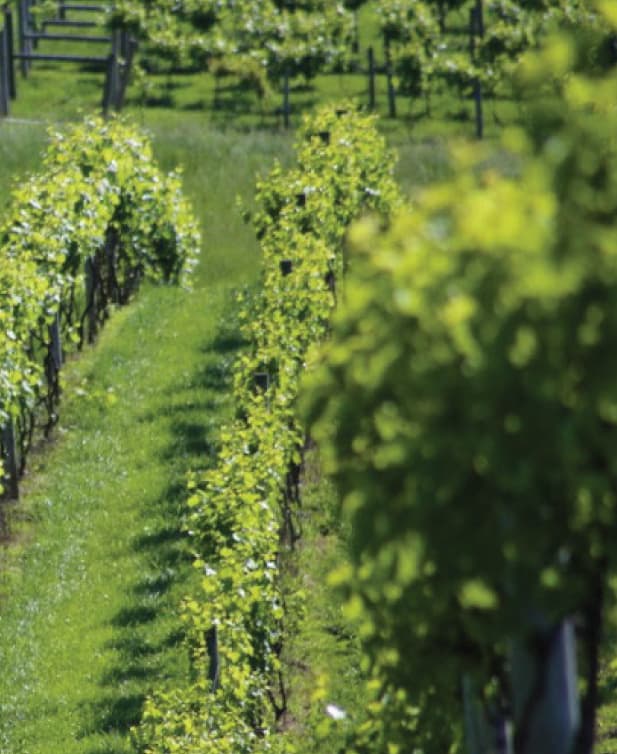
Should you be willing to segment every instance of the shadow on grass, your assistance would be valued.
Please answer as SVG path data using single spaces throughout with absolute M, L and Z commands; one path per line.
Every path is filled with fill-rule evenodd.
M 145 697 L 143 693 L 132 693 L 112 694 L 102 699 L 96 706 L 95 712 L 98 723 L 98 732 L 105 733 L 127 732 L 140 721 Z
M 178 443 L 181 447 L 182 452 L 191 456 L 209 456 L 213 453 L 214 447 L 209 438 L 208 427 L 196 421 L 189 421 L 181 420 L 173 423 L 173 430 L 176 436 L 179 438 Z M 173 458 L 177 451 L 177 447 L 168 449 L 165 454 L 164 458 Z
M 157 611 L 154 607 L 139 605 L 128 608 L 123 608 L 116 616 L 112 622 L 113 627 L 121 628 L 132 627 L 153 621 L 157 616 Z
M 167 526 L 163 525 L 157 529 L 141 535 L 135 538 L 134 543 L 135 548 L 139 550 L 147 550 L 149 549 L 158 551 L 157 562 L 161 565 L 170 561 L 170 557 L 161 558 L 161 552 L 168 546 L 172 546 L 184 539 L 184 535 L 180 529 L 172 525 Z M 184 487 L 181 492 L 176 492 L 179 498 L 180 494 L 184 494 Z M 150 577 L 149 575 L 146 581 L 149 581 Z
M 100 681 L 101 697 L 85 706 L 84 717 L 91 722 L 82 732 L 82 739 L 97 736 L 87 754 L 126 754 L 130 728 L 139 725 L 146 697 L 168 677 L 174 685 L 190 682 L 188 653 L 183 645 L 184 633 L 178 617 L 178 605 L 194 573 L 187 535 L 182 531 L 182 513 L 187 495 L 184 462 L 173 464 L 173 457 L 179 454 L 207 461 L 212 457 L 224 402 L 222 396 L 230 389 L 230 374 L 234 355 L 243 344 L 234 317 L 224 315 L 215 339 L 199 346 L 199 359 L 192 375 L 182 377 L 182 384 L 161 395 L 159 408 L 169 417 L 171 436 L 162 453 L 161 464 L 167 460 L 172 477 L 164 493 L 150 504 L 144 514 L 144 528 L 132 541 L 132 548 L 144 565 L 140 580 L 132 586 L 125 603 L 112 619 L 113 637 L 107 646 L 115 660 Z M 116 737 L 107 748 L 100 745 L 100 734 Z M 154 422 L 154 412 L 140 417 L 144 423 Z M 124 749 L 116 743 L 118 737 L 127 742 Z

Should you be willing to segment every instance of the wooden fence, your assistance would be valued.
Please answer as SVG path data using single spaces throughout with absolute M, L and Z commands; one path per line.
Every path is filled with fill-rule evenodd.
M 72 19 L 67 16 L 72 11 L 105 13 L 106 6 L 59 3 L 58 16 L 44 21 L 39 25 L 33 12 L 33 0 L 18 0 L 18 17 L 17 22 L 9 5 L 3 5 L 0 21 L 0 118 L 10 115 L 10 103 L 17 98 L 16 65 L 18 64 L 23 78 L 28 76 L 34 63 L 41 61 L 81 64 L 100 68 L 104 73 L 101 107 L 104 114 L 122 109 L 137 43 L 125 29 L 115 30 L 108 35 L 69 32 L 71 27 L 78 30 L 96 27 L 96 22 L 80 18 Z M 40 41 L 56 43 L 82 43 L 110 46 L 107 54 L 97 55 L 65 53 L 37 52 Z M 49 32 L 46 27 L 59 27 L 61 32 Z

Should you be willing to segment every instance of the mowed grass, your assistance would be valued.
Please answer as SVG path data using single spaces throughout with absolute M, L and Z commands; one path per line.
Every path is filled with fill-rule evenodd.
M 151 124 L 157 156 L 163 166 L 185 165 L 185 184 L 204 229 L 204 250 L 192 291 L 147 285 L 130 306 L 115 313 L 96 344 L 67 365 L 61 419 L 52 443 L 34 456 L 22 487 L 23 499 L 11 512 L 13 538 L 0 553 L 0 753 L 5 754 L 115 754 L 131 751 L 128 728 L 139 721 L 144 696 L 165 678 L 186 682 L 188 658 L 180 643 L 179 605 L 193 578 L 189 543 L 181 528 L 186 473 L 212 463 L 218 427 L 229 411 L 228 376 L 240 341 L 235 323 L 233 289 L 254 284 L 259 272 L 259 253 L 250 228 L 243 223 L 235 205 L 237 193 L 250 203 L 256 171 L 268 169 L 276 152 L 286 160 L 287 146 L 280 138 L 263 134 L 217 134 L 178 119 L 176 123 Z M 39 131 L 28 130 L 33 143 L 39 140 Z
M 47 139 L 47 134 L 45 126 L 39 123 L 29 124 L 0 121 L 0 218 L 10 200 L 10 188 L 24 178 L 27 173 L 37 170 L 40 165 L 40 156 Z
M 310 451 L 306 458 L 301 486 L 301 505 L 298 516 L 302 536 L 295 548 L 285 554 L 283 561 L 283 586 L 290 630 L 283 650 L 282 661 L 288 689 L 288 708 L 282 729 L 299 754 L 316 754 L 345 751 L 345 736 L 350 728 L 363 720 L 369 700 L 360 642 L 356 634 L 356 626 L 347 619 L 343 607 L 346 598 L 328 583 L 330 574 L 348 562 L 346 542 L 349 534 L 340 522 L 339 501 L 332 483 L 321 474 L 318 452 Z M 335 721 L 327 714 L 327 706 L 334 704 L 346 714 L 345 720 Z
M 138 119 L 161 118 L 170 110 L 220 129 L 249 130 L 261 129 L 283 131 L 282 88 L 274 84 L 272 97 L 261 100 L 234 77 L 227 77 L 217 85 L 212 75 L 206 72 L 151 75 L 149 81 L 150 94 L 146 95 L 136 83 L 129 87 L 125 109 Z M 11 107 L 11 117 L 17 120 L 60 122 L 77 118 L 86 110 L 100 110 L 104 77 L 102 73 L 85 70 L 74 64 L 45 63 L 36 65 L 26 82 L 18 79 L 18 97 Z M 475 134 L 474 105 L 468 93 L 460 94 L 440 84 L 431 98 L 431 115 L 427 114 L 425 100 L 402 94 L 397 95 L 397 117 L 389 117 L 386 76 L 380 72 L 376 79 L 376 111 L 382 118 L 381 129 L 396 142 L 411 138 L 417 141 L 456 138 L 473 139 Z M 292 129 L 301 122 L 302 115 L 320 103 L 350 100 L 363 109 L 368 107 L 368 79 L 364 72 L 320 74 L 307 84 L 299 79 L 292 82 L 290 94 L 290 119 Z M 522 114 L 518 105 L 507 97 L 487 98 L 485 105 L 485 138 L 495 141 L 505 125 L 519 122 Z

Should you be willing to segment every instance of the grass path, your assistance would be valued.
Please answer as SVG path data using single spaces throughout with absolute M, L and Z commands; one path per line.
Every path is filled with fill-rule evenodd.
M 187 658 L 180 646 L 177 607 L 193 576 L 187 540 L 179 528 L 187 470 L 207 465 L 218 426 L 228 412 L 228 370 L 239 343 L 234 323 L 231 287 L 255 281 L 259 261 L 249 229 L 242 226 L 235 208 L 235 193 L 251 196 L 255 170 L 269 163 L 282 144 L 274 137 L 205 133 L 190 126 L 165 129 L 155 148 L 165 168 L 179 161 L 186 166 L 186 185 L 204 225 L 206 252 L 192 292 L 156 286 L 144 289 L 136 302 L 113 317 L 96 345 L 66 368 L 67 390 L 55 442 L 36 459 L 35 468 L 23 485 L 24 499 L 15 512 L 20 542 L 0 553 L 0 754 L 118 754 L 131 751 L 128 730 L 139 718 L 144 696 L 160 677 L 185 678 Z M 232 176 L 228 160 L 235 162 Z
M 217 326 L 225 306 L 224 289 L 202 289 L 187 296 L 177 290 L 149 290 L 134 307 L 116 318 L 95 351 L 82 360 L 72 374 L 81 394 L 66 411 L 62 441 L 44 459 L 45 468 L 26 488 L 26 505 L 36 519 L 36 539 L 28 548 L 19 575 L 13 579 L 12 592 L 0 615 L 0 700 L 0 751 L 7 754 L 61 754 L 130 751 L 123 741 L 129 726 L 139 719 L 142 699 L 150 679 L 161 674 L 181 674 L 186 660 L 176 650 L 178 625 L 175 611 L 191 574 L 187 544 L 178 527 L 186 471 L 206 460 L 215 428 L 225 410 L 225 372 L 233 340 L 217 339 Z M 209 316 L 195 320 L 195 306 L 207 298 Z

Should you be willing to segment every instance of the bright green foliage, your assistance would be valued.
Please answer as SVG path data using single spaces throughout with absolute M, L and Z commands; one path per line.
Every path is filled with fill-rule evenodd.
M 475 62 L 476 74 L 488 87 L 494 87 L 513 72 L 522 54 L 527 50 L 536 49 L 548 33 L 565 26 L 579 27 L 592 25 L 597 21 L 589 0 L 533 0 L 529 2 L 522 0 L 499 0 L 486 3 L 483 36 L 476 40 L 478 51 Z
M 371 751 L 388 751 L 386 742 L 437 754 L 456 744 L 462 719 L 458 692 L 462 673 L 475 674 L 486 701 L 509 702 L 506 651 L 512 638 L 528 639 L 534 614 L 549 624 L 575 614 L 581 628 L 581 675 L 588 673 L 601 596 L 617 566 L 614 544 L 617 533 L 617 349 L 617 168 L 615 92 L 617 77 L 589 67 L 590 51 L 603 49 L 603 39 L 554 37 L 541 54 L 526 59 L 520 81 L 531 104 L 526 131 L 506 134 L 506 148 L 519 154 L 519 175 L 508 178 L 486 169 L 486 151 L 461 150 L 455 178 L 428 190 L 384 232 L 371 220 L 355 226 L 344 307 L 307 390 L 306 409 L 325 464 L 341 488 L 343 512 L 351 521 L 353 568 L 339 576 L 350 592 L 349 609 L 363 621 L 361 630 L 372 665 L 386 690 L 372 735 L 383 737 Z M 615 28 L 617 17 L 611 3 L 605 5 Z
M 43 367 L 32 348 L 31 335 L 41 332 L 43 340 L 47 339 L 46 326 L 59 312 L 67 344 L 78 327 L 74 310 L 75 300 L 83 296 L 84 261 L 101 253 L 111 232 L 116 240 L 116 276 L 121 289 L 131 287 L 134 278 L 145 274 L 155 279 L 176 283 L 193 265 L 199 244 L 199 235 L 186 200 L 182 197 L 179 174 L 162 175 L 154 163 L 148 141 L 138 130 L 119 121 L 105 123 L 97 118 L 89 118 L 83 122 L 53 136 L 40 172 L 15 188 L 0 234 L 0 424 L 33 409 L 44 383 Z
M 144 40 L 146 57 L 159 56 L 176 65 L 208 65 L 216 75 L 235 74 L 264 96 L 270 91 L 271 84 L 287 71 L 291 77 L 300 75 L 309 80 L 319 71 L 343 60 L 349 47 L 353 29 L 351 13 L 340 3 L 333 3 L 328 0 L 312 0 L 301 3 L 284 3 L 271 0 L 239 0 L 229 3 L 218 0 L 186 0 L 180 4 L 160 0 L 147 6 L 132 0 L 123 0 L 114 6 L 113 23 L 132 26 Z
M 376 7 L 378 22 L 386 43 L 390 46 L 394 68 L 399 78 L 401 90 L 414 96 L 429 95 L 440 81 L 460 87 L 478 80 L 491 90 L 503 82 L 513 71 L 523 53 L 530 49 L 536 49 L 549 30 L 565 24 L 577 26 L 594 24 L 595 18 L 587 0 L 484 0 L 480 3 L 475 0 L 448 2 L 405 0 L 385 0 Z M 477 28 L 473 56 L 470 52 L 469 29 L 469 12 L 478 6 L 482 7 L 482 34 Z M 451 33 L 448 10 L 457 14 L 455 23 L 459 33 Z
M 278 572 L 281 536 L 294 538 L 297 475 L 304 442 L 304 430 L 295 417 L 294 402 L 309 346 L 324 337 L 335 300 L 336 282 L 342 266 L 342 243 L 346 226 L 358 215 L 369 210 L 387 213 L 399 202 L 392 176 L 393 160 L 371 117 L 326 109 L 306 120 L 297 140 L 298 169 L 285 172 L 277 165 L 266 179 L 259 182 L 254 223 L 261 240 L 264 260 L 263 289 L 256 300 L 243 305 L 244 332 L 251 345 L 237 364 L 234 382 L 237 419 L 222 430 L 217 466 L 193 481 L 188 506 L 188 525 L 197 553 L 196 565 L 203 573 L 201 592 L 185 600 L 184 613 L 195 675 L 190 691 L 166 690 L 149 700 L 136 740 L 147 754 L 280 751 L 289 749 L 284 737 L 275 735 L 277 717 L 282 712 L 280 656 L 284 615 Z M 216 631 L 221 682 L 214 691 L 210 678 L 213 670 L 207 640 Z M 280 263 L 284 261 L 290 266 L 283 275 Z
M 409 0 L 391 0 L 379 4 L 376 10 L 380 29 L 389 53 L 393 60 L 394 68 L 399 76 L 402 90 L 415 97 L 428 93 L 431 78 L 434 73 L 434 62 L 438 57 L 440 39 L 438 15 L 430 2 L 409 2 Z

